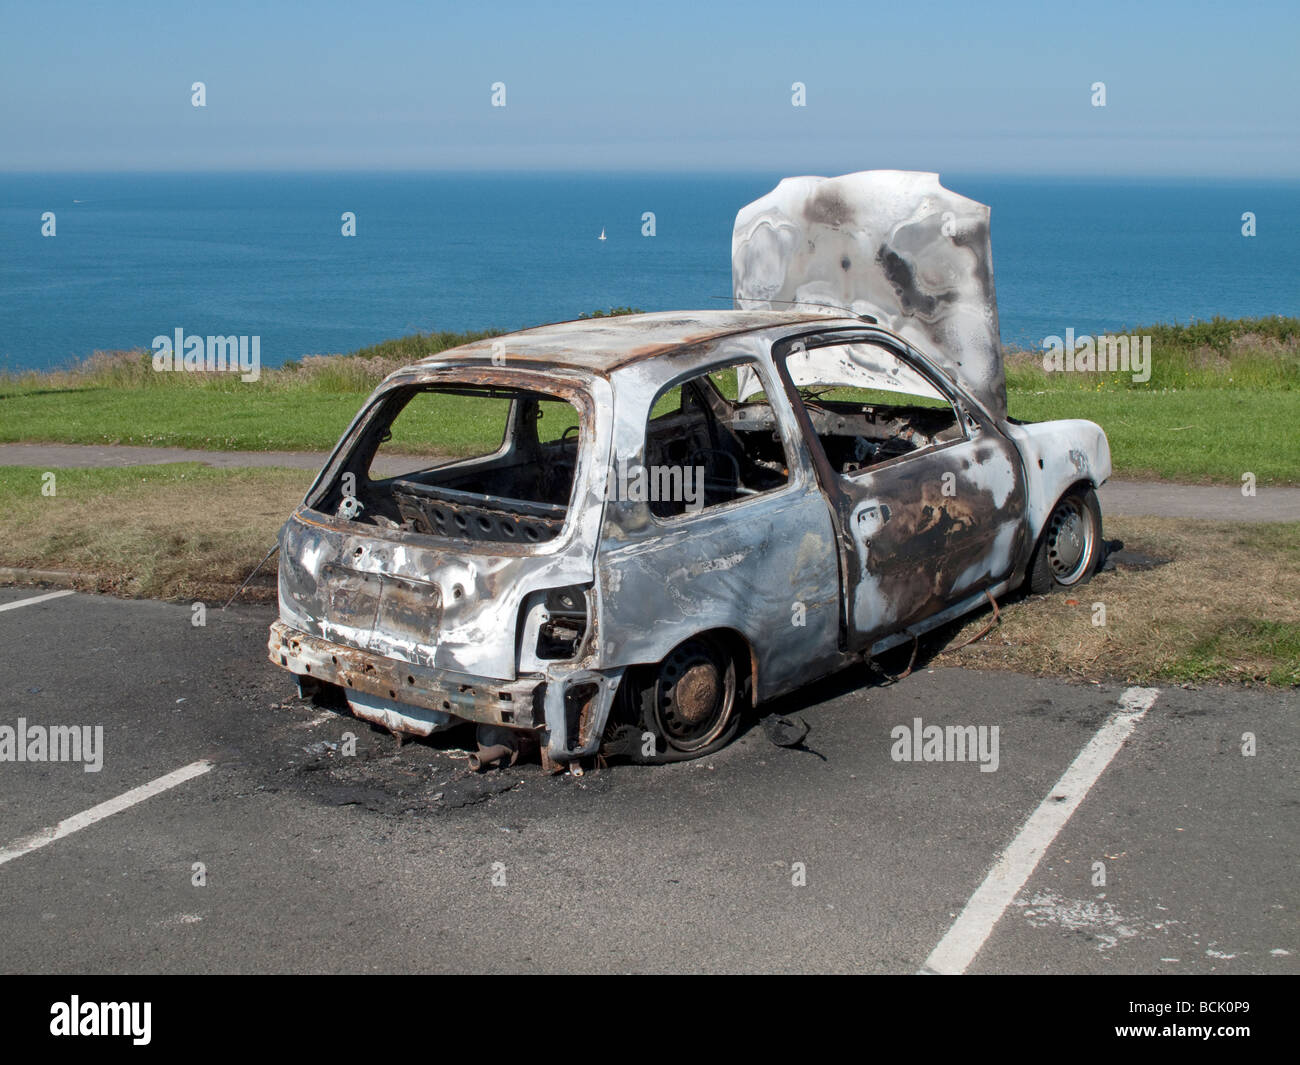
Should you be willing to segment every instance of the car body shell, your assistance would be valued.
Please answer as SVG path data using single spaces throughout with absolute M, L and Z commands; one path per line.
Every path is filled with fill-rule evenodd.
M 309 683 L 335 684 L 346 692 L 356 714 L 396 731 L 423 734 L 462 720 L 538 734 L 549 757 L 561 763 L 599 751 L 621 681 L 630 668 L 658 662 L 681 642 L 701 633 L 724 633 L 741 658 L 754 702 L 763 702 L 959 616 L 1018 584 L 1053 504 L 1075 486 L 1099 486 L 1110 474 L 1110 453 L 1101 428 L 1085 420 L 1018 425 L 910 340 L 878 323 L 811 307 L 803 310 L 712 311 L 634 315 L 545 326 L 443 352 L 393 374 L 372 394 L 280 536 L 279 619 L 268 643 L 272 661 Z M 531 545 L 432 538 L 350 521 L 323 504 L 388 396 L 403 388 L 464 381 L 544 392 L 569 400 L 581 413 L 580 442 L 567 518 L 555 539 Z M 646 502 L 610 496 L 610 471 L 644 462 L 646 424 L 657 397 L 674 383 L 740 360 L 760 377 L 789 465 L 781 488 L 670 518 L 656 517 Z M 846 479 L 828 468 L 785 362 L 791 350 L 810 351 L 851 341 L 883 346 L 922 375 L 951 402 L 962 422 L 960 438 L 902 456 Z M 533 652 L 548 590 L 575 586 L 586 590 L 587 621 L 581 646 L 570 660 L 543 660 Z

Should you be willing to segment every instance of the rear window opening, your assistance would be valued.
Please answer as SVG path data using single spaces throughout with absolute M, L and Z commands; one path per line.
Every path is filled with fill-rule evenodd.
M 447 539 L 537 544 L 557 538 L 565 523 L 572 494 L 581 434 L 581 413 L 569 400 L 543 392 L 495 386 L 446 385 L 399 388 L 385 397 L 317 509 L 357 523 Z

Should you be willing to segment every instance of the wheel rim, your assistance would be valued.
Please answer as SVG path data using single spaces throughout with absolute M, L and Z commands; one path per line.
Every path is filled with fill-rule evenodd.
M 1078 582 L 1084 575 L 1092 557 L 1096 533 L 1091 512 L 1079 496 L 1069 496 L 1058 504 L 1050 517 L 1047 540 L 1047 558 L 1057 584 L 1068 586 Z
M 723 732 L 730 718 L 735 699 L 735 669 L 727 656 L 700 640 L 691 640 L 676 648 L 660 665 L 655 689 L 654 714 L 657 728 L 670 747 L 683 752 L 697 751 L 709 745 Z

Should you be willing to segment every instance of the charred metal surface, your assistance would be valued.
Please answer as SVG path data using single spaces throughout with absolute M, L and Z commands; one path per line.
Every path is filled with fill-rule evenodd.
M 775 362 L 785 394 L 798 413 L 824 491 L 839 519 L 846 644 L 861 651 L 897 630 L 906 629 L 957 600 L 1010 576 L 1024 566 L 1033 542 L 1024 529 L 1025 481 L 1017 451 L 985 410 L 966 403 L 958 435 L 944 442 L 926 443 L 921 449 L 845 475 L 832 467 L 821 444 L 816 420 L 803 404 L 788 369 L 791 356 L 814 358 L 839 346 L 870 339 L 927 380 L 933 389 L 960 406 L 963 397 L 938 375 L 929 362 L 879 329 L 800 338 L 800 344 L 778 344 Z
M 364 440 L 371 419 L 359 418 L 327 472 L 281 532 L 280 617 L 294 628 L 337 643 L 414 664 L 507 680 L 516 678 L 520 664 L 514 639 L 525 603 L 535 594 L 554 588 L 590 585 L 594 579 L 594 548 L 600 525 L 609 438 L 608 419 L 595 417 L 596 405 L 609 406 L 609 382 L 593 377 L 581 388 L 571 379 L 494 368 L 473 373 L 475 382 L 543 388 L 572 401 L 584 415 L 568 518 L 558 535 L 535 544 L 454 539 L 359 523 L 325 513 L 335 480 L 346 470 L 363 479 L 365 470 L 349 469 L 349 449 Z M 369 403 L 372 412 L 381 407 L 384 393 L 414 383 L 437 384 L 456 375 L 442 369 L 399 374 Z
M 690 635 L 717 629 L 741 635 L 752 654 L 755 698 L 763 700 L 793 689 L 819 670 L 839 662 L 839 591 L 834 526 L 803 444 L 770 367 L 771 346 L 786 330 L 769 330 L 743 337 L 734 337 L 690 358 L 667 358 L 627 367 L 613 378 L 617 416 L 612 459 L 630 466 L 645 463 L 645 427 L 657 395 L 684 375 L 748 360 L 769 383 L 779 434 L 790 466 L 787 485 L 759 496 L 672 518 L 656 518 L 645 502 L 614 500 L 607 503 L 599 572 L 603 658 L 628 663 L 655 663 Z
M 903 459 L 849 478 L 842 495 L 852 547 L 850 564 L 858 567 L 851 607 L 851 620 L 857 646 L 868 645 L 892 631 L 910 626 L 963 596 L 1008 576 L 1026 559 L 1030 545 L 1023 530 L 1024 495 L 1015 466 L 1006 457 L 1007 442 L 987 438 L 944 446 L 918 460 Z
M 567 761 L 597 752 L 623 673 L 622 667 L 598 670 L 552 670 L 545 694 L 545 713 L 548 736 L 546 751 L 550 758 L 557 761 Z
M 1028 478 L 1027 521 L 1029 535 L 1036 541 L 1053 506 L 1069 488 L 1079 484 L 1099 486 L 1111 477 L 1112 463 L 1107 438 L 1099 426 L 1086 420 L 1072 419 L 1030 424 L 1005 424 L 1005 432 L 1019 449 Z
M 480 724 L 476 736 L 476 752 L 470 755 L 468 761 L 469 768 L 473 771 L 480 772 L 496 766 L 514 766 L 521 755 L 521 733 L 504 727 Z
M 1006 415 L 1006 392 L 993 279 L 988 207 L 942 188 L 937 174 L 900 171 L 868 171 L 833 178 L 801 177 L 784 179 L 772 192 L 741 209 L 736 218 L 732 243 L 733 291 L 737 306 L 751 309 L 792 304 L 818 304 L 873 316 L 886 327 L 930 353 L 998 419 Z

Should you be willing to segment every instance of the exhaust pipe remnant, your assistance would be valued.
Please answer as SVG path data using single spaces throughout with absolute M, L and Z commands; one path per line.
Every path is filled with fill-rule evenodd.
M 517 735 L 513 730 L 491 725 L 481 725 L 476 734 L 477 752 L 471 753 L 468 760 L 469 768 L 476 773 L 497 766 L 514 766 L 519 759 L 519 744 Z

